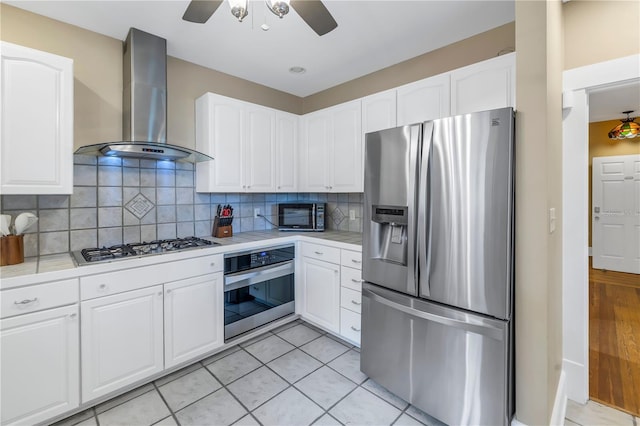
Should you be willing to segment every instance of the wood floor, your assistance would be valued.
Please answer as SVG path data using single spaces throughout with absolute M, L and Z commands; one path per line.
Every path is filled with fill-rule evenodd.
M 640 417 L 640 275 L 590 269 L 589 290 L 589 362 L 590 366 L 589 377 L 590 388 L 589 393 L 591 399 L 617 408 Z

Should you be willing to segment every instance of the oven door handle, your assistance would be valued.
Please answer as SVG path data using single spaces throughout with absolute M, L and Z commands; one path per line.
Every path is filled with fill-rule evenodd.
M 276 266 L 270 265 L 242 272 L 225 275 L 224 280 L 224 290 L 228 291 L 244 287 L 269 280 L 286 276 L 294 273 L 294 262 L 292 260 Z

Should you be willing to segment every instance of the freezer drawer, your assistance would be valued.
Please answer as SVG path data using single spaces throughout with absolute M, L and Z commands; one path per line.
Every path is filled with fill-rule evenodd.
M 509 425 L 513 412 L 512 370 L 510 352 L 510 323 L 441 306 L 365 283 L 363 287 L 361 369 L 370 378 L 402 398 L 445 423 L 452 425 Z

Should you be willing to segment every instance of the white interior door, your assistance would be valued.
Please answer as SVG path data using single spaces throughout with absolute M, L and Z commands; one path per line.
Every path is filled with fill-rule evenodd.
M 592 188 L 592 234 L 593 268 L 602 269 L 640 274 L 640 155 L 627 155 L 623 156 L 598 157 L 593 159 Z

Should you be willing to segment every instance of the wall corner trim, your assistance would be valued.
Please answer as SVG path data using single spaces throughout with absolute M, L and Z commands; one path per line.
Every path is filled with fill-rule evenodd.
M 562 370 L 559 379 L 553 408 L 549 424 L 561 426 L 565 424 L 566 410 L 567 404 L 566 381 L 566 377 L 565 372 L 566 371 Z

